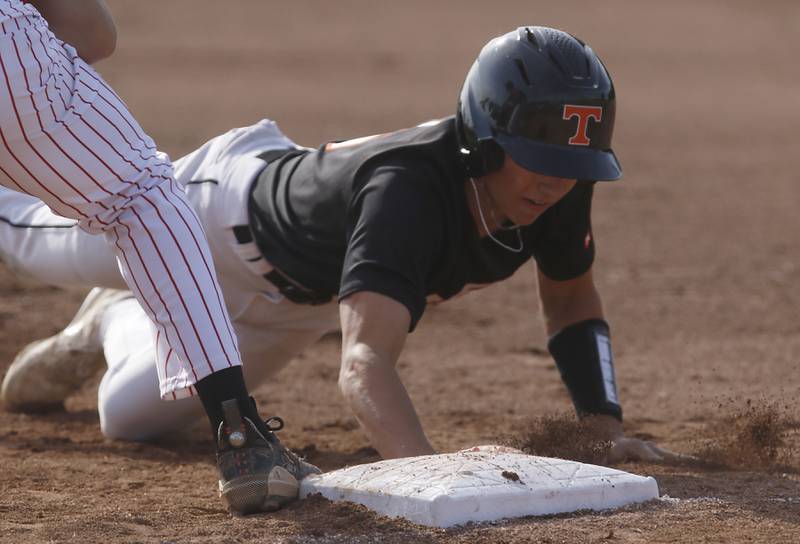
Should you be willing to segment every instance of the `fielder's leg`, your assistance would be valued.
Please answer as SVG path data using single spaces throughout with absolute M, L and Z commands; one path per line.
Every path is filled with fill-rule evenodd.
M 0 5 L 4 19 L 0 37 L 0 184 L 42 198 L 57 214 L 77 220 L 82 229 L 95 233 L 104 233 L 115 249 L 125 280 L 155 324 L 179 372 L 162 385 L 162 394 L 188 395 L 194 383 L 217 370 L 240 365 L 240 357 L 200 224 L 173 178 L 169 159 L 156 151 L 154 144 L 133 119 L 124 104 L 95 71 L 78 57 L 74 49 L 55 38 L 39 15 L 15 0 Z

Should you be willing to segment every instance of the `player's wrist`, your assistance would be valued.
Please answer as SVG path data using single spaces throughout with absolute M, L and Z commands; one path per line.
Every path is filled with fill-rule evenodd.
M 555 361 L 564 382 L 569 392 L 579 417 L 598 415 L 611 416 L 621 423 L 622 411 L 618 398 L 614 372 L 609 327 L 603 319 L 588 319 L 566 327 L 552 336 L 548 343 L 548 348 Z

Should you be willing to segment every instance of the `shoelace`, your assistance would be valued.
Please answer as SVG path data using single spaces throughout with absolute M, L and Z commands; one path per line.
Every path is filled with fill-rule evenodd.
M 269 430 L 271 432 L 275 432 L 279 431 L 283 429 L 285 424 L 282 418 L 278 416 L 272 416 L 263 421 L 265 425 Z M 276 425 L 273 427 L 272 425 L 273 421 Z

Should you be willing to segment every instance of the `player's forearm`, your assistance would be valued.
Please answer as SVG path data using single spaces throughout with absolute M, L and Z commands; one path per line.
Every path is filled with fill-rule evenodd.
M 385 361 L 364 344 L 351 346 L 343 356 L 339 385 L 346 402 L 368 435 L 372 444 L 383 458 L 395 458 L 431 454 L 435 452 L 426 437 L 410 399 L 396 372 L 392 361 Z
M 89 63 L 93 63 L 111 55 L 115 49 L 117 39 L 115 24 L 108 8 L 103 0 L 30 0 L 30 4 L 36 8 L 48 23 L 51 30 L 58 38 L 74 47 L 82 59 Z

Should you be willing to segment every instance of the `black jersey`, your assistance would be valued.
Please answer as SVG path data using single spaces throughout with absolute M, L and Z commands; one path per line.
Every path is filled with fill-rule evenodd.
M 324 145 L 315 151 L 296 151 L 270 163 L 254 183 L 249 206 L 251 229 L 265 258 L 291 278 L 316 292 L 344 297 L 359 291 L 371 291 L 387 295 L 408 307 L 413 330 L 430 298 L 448 299 L 465 289 L 506 279 L 533 256 L 543 274 L 558 281 L 577 277 L 589 269 L 594 259 L 594 245 L 590 230 L 590 212 L 593 182 L 581 182 L 530 225 L 520 228 L 524 251 L 515 254 L 486 237 L 481 238 L 467 206 L 466 177 L 459 161 L 453 117 L 441 121 L 348 143 L 328 151 Z M 513 248 L 519 244 L 516 230 L 494 232 L 494 236 Z

